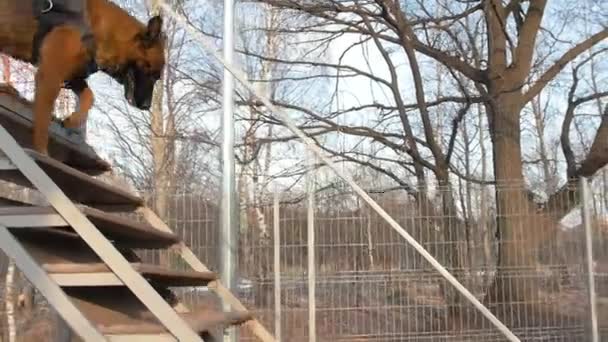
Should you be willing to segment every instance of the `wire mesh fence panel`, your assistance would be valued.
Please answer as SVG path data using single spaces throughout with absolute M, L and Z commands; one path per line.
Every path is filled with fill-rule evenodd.
M 64 326 L 60 323 L 58 315 L 40 294 L 36 292 L 33 286 L 15 266 L 5 254 L 0 251 L 0 341 L 28 341 L 53 342 L 58 340 Z
M 608 327 L 605 322 L 608 320 L 608 173 L 606 171 L 591 184 L 593 198 L 591 203 L 592 213 L 591 221 L 592 225 L 592 233 L 593 267 L 595 283 L 597 314 L 597 319 L 599 323 L 599 328 L 600 340 L 602 341 L 608 338 Z
M 499 187 L 479 187 L 466 207 L 452 197 L 452 190 L 438 187 L 426 198 L 422 199 L 401 193 L 376 194 L 375 198 L 390 214 L 523 340 L 579 341 L 589 336 L 588 297 L 585 268 L 585 242 L 579 209 L 574 208 L 562 219 L 559 201 L 552 207 L 538 207 L 521 195 L 525 190 L 520 184 Z M 316 316 L 317 340 L 382 341 L 437 341 L 450 340 L 501 341 L 506 340 L 390 227 L 351 193 L 340 192 L 332 194 L 318 194 L 315 202 Z M 308 341 L 308 315 L 307 214 L 306 201 L 284 198 L 279 210 L 282 323 L 282 338 L 291 341 Z M 241 206 L 239 246 L 239 284 L 236 292 L 272 332 L 274 323 L 273 205 Z M 219 248 L 227 248 L 217 243 L 217 210 L 205 198 L 190 194 L 171 196 L 174 209 L 168 211 L 168 221 L 202 260 L 210 260 L 211 268 L 217 271 L 216 256 Z M 204 288 L 179 292 L 188 304 L 211 298 Z M 516 198 L 508 215 L 496 216 L 496 197 Z M 596 258 L 606 251 L 605 238 L 599 236 L 594 239 L 596 245 Z M 605 274 L 598 272 L 596 280 L 600 289 L 605 281 Z M 244 329 L 240 332 L 242 341 L 252 339 Z M 596 202 L 604 199 L 605 194 L 595 191 Z
M 316 281 L 314 298 L 309 297 L 307 241 L 308 216 L 305 195 L 281 198 L 279 209 L 279 253 L 281 284 L 282 336 L 284 341 L 308 341 L 308 303 L 315 300 L 317 341 L 505 341 L 504 337 L 467 302 L 382 219 L 348 191 L 336 191 L 330 194 L 321 192 L 316 195 L 314 211 Z M 590 328 L 588 285 L 586 281 L 585 238 L 579 207 L 570 208 L 565 216 L 558 201 L 551 207 L 532 206 L 527 198 L 521 196 L 524 187 L 513 185 L 499 187 L 481 187 L 468 199 L 453 199 L 451 189 L 436 187 L 425 199 L 394 191 L 374 196 L 377 201 L 463 284 L 524 341 L 588 341 Z M 241 206 L 238 247 L 238 283 L 235 293 L 271 332 L 274 327 L 274 300 L 273 205 L 269 202 Z M 155 192 L 145 194 L 149 204 L 204 263 L 217 272 L 220 248 L 229 248 L 218 242 L 219 229 L 217 201 L 196 193 Z M 22 309 L 22 291 L 28 283 L 17 273 L 11 297 L 15 302 L 15 319 L 11 321 L 6 301 L 8 259 L 2 255 L 0 259 L 0 327 L 4 341 L 13 323 L 19 334 L 55 334 L 58 322 L 43 298 L 36 294 L 33 306 L 27 310 Z M 608 194 L 600 178 L 592 187 L 594 269 L 600 331 L 605 337 L 608 299 L 608 237 L 607 212 Z M 205 287 L 174 288 L 179 298 L 188 306 L 219 306 L 218 299 Z M 139 250 L 139 254 L 143 261 L 180 269 L 189 268 L 174 252 L 163 253 L 153 250 Z M 496 198 L 511 197 L 510 210 L 503 216 L 496 216 Z M 240 340 L 255 340 L 245 329 L 240 329 Z M 162 195 L 163 207 L 158 208 L 158 197 Z

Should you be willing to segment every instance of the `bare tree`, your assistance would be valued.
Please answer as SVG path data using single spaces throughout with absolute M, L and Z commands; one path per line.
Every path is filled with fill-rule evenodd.
M 514 277 L 506 270 L 537 264 L 537 248 L 554 237 L 558 221 L 579 203 L 575 183 L 579 177 L 593 175 L 608 162 L 608 120 L 605 113 L 597 113 L 595 117 L 600 122 L 586 153 L 576 159 L 570 143 L 570 133 L 576 111 L 589 102 L 607 96 L 602 90 L 586 93 L 577 82 L 576 66 L 584 67 L 578 59 L 593 47 L 602 47 L 608 34 L 605 17 L 579 11 L 565 19 L 562 5 L 541 0 L 507 2 L 499 0 L 459 2 L 437 1 L 433 3 L 383 0 L 346 2 L 330 1 L 265 0 L 265 2 L 295 15 L 306 15 L 314 24 L 284 30 L 284 34 L 307 32 L 319 42 L 317 49 L 323 49 L 340 37 L 351 35 L 357 39 L 343 50 L 344 54 L 363 45 L 373 46 L 376 60 L 365 59 L 377 67 L 365 69 L 341 62 L 327 63 L 308 58 L 290 59 L 258 55 L 260 59 L 291 66 L 298 65 L 317 70 L 322 67 L 334 70 L 332 74 L 312 73 L 308 77 L 336 79 L 336 83 L 358 77 L 374 84 L 369 88 L 391 96 L 344 108 L 327 110 L 279 100 L 274 103 L 309 119 L 301 124 L 314 139 L 337 132 L 355 137 L 366 137 L 371 144 L 379 144 L 390 153 L 375 156 L 363 155 L 355 150 L 340 151 L 330 144 L 319 144 L 324 150 L 338 157 L 373 169 L 405 188 L 428 210 L 438 210 L 451 219 L 443 222 L 445 241 L 455 241 L 465 234 L 453 191 L 442 191 L 440 205 L 435 205 L 427 196 L 426 185 L 430 176 L 447 189 L 453 188 L 452 178 L 471 178 L 454 163 L 455 145 L 465 132 L 459 127 L 473 104 L 480 103 L 486 115 L 492 152 L 497 216 L 497 233 L 500 241 L 499 270 L 485 299 L 490 303 L 536 302 L 541 286 L 531 280 Z M 525 185 L 521 119 L 525 108 L 547 88 L 569 73 L 568 65 L 573 65 L 571 95 L 562 127 L 561 144 L 566 164 L 567 182 L 548 195 L 541 208 Z M 441 96 L 433 97 L 428 90 L 435 84 L 428 81 L 427 70 L 442 65 L 450 76 Z M 446 144 L 440 142 L 434 118 L 447 112 L 452 122 L 452 134 L 446 137 Z M 594 19 L 592 34 L 566 35 L 567 27 Z M 349 115 L 367 115 L 369 125 L 340 124 L 336 118 Z M 444 263 L 459 270 L 463 264 L 456 246 L 445 257 Z M 414 102 L 407 102 L 404 73 L 411 78 Z M 456 298 L 449 298 L 454 308 L 460 307 Z M 407 61 L 407 72 L 400 67 L 403 60 Z M 544 26 L 540 25 L 547 16 L 551 21 Z M 382 76 L 377 70 L 380 64 L 383 70 Z M 412 183 L 408 175 L 413 175 L 416 182 Z M 454 318 L 461 314 L 454 309 Z M 330 96 L 339 97 L 338 90 Z

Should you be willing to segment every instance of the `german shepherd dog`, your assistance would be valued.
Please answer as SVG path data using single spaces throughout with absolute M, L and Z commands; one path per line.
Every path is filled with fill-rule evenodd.
M 93 104 L 93 94 L 85 79 L 100 69 L 124 86 L 124 94 L 129 104 L 143 110 L 150 109 L 155 83 L 160 77 L 165 64 L 165 40 L 162 31 L 162 20 L 160 16 L 152 17 L 146 25 L 138 21 L 121 8 L 107 0 L 0 0 L 0 52 L 36 66 L 33 112 L 33 150 L 47 155 L 48 131 L 56 98 L 62 88 L 70 89 L 78 95 L 78 109 L 61 124 L 68 128 L 78 128 L 84 123 Z

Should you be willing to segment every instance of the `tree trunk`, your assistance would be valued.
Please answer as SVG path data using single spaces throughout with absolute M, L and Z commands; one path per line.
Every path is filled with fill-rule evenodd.
M 532 305 L 538 305 L 539 279 L 514 275 L 513 269 L 529 268 L 534 269 L 537 264 L 537 253 L 539 244 L 550 237 L 552 228 L 558 224 L 551 217 L 538 215 L 534 204 L 529 200 L 523 179 L 520 134 L 520 106 L 516 98 L 505 95 L 495 96 L 496 101 L 487 109 L 494 156 L 494 165 L 496 181 L 497 226 L 499 242 L 498 267 L 496 276 L 487 294 L 486 302 L 496 310 L 496 314 L 510 326 L 519 326 L 526 323 L 515 321 L 521 317 L 530 321 L 530 317 L 536 316 Z M 518 314 L 511 315 L 511 309 Z

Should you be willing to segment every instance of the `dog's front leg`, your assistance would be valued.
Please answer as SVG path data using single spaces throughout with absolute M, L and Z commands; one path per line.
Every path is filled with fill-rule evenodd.
M 38 153 L 47 154 L 48 138 L 48 128 L 50 124 L 55 101 L 62 87 L 65 80 L 69 79 L 84 62 L 86 58 L 86 51 L 82 44 L 79 31 L 72 28 L 66 26 L 55 29 L 47 35 L 41 47 L 40 54 L 40 62 L 35 79 L 33 146 Z
M 78 96 L 78 109 L 63 121 L 63 126 L 67 128 L 73 129 L 77 129 L 82 127 L 86 121 L 88 116 L 88 113 L 92 107 L 94 102 L 94 97 L 93 93 L 85 80 L 77 80 L 72 85 L 72 89 L 74 93 Z
M 39 68 L 36 74 L 35 81 L 34 113 L 33 132 L 33 147 L 35 151 L 44 154 L 48 154 L 47 150 L 48 142 L 48 128 L 50 124 L 55 101 L 61 88 L 61 81 L 59 76 L 52 70 L 45 68 Z

